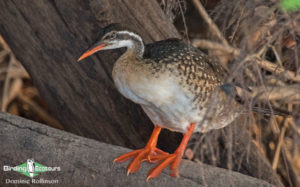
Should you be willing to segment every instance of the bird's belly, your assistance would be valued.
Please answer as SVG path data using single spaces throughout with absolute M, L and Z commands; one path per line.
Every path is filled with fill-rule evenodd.
M 136 103 L 141 105 L 144 110 L 154 124 L 167 128 L 171 130 L 176 131 L 185 132 L 190 123 L 189 117 L 191 113 L 192 103 L 190 97 L 183 91 L 181 86 L 176 81 L 172 76 L 168 75 L 158 77 L 158 78 L 150 75 L 144 74 L 135 73 L 130 75 L 126 72 L 119 72 L 112 75 L 116 86 L 122 95 Z
M 190 124 L 193 123 L 189 111 L 184 109 L 186 107 L 179 107 L 172 105 L 168 105 L 159 108 L 155 106 L 142 106 L 142 107 L 146 114 L 147 114 L 154 124 L 168 129 L 172 131 L 182 132 L 185 133 Z M 174 107 L 176 107 L 175 111 Z
M 182 132 L 186 132 L 188 127 L 192 123 L 196 123 L 201 120 L 201 116 L 199 116 L 197 111 L 193 107 L 192 99 L 193 97 L 184 91 L 183 92 L 182 86 L 171 77 L 167 76 L 163 78 L 158 80 L 147 81 L 149 82 L 140 86 L 144 88 L 139 88 L 138 94 L 140 98 L 143 98 L 144 103 L 141 103 L 142 108 L 152 121 L 154 124 L 173 131 Z
M 122 95 L 136 103 L 141 105 L 145 112 L 154 124 L 170 130 L 185 133 L 192 122 L 196 125 L 195 131 L 205 132 L 209 130 L 223 127 L 230 123 L 220 120 L 203 120 L 207 118 L 207 109 L 201 109 L 201 110 L 194 106 L 193 101 L 193 95 L 183 90 L 183 87 L 177 82 L 175 78 L 167 74 L 165 76 L 161 75 L 160 77 L 156 78 L 150 75 L 149 77 L 146 73 L 138 73 L 128 74 L 128 72 L 119 72 L 113 74 L 114 81 L 116 86 Z M 218 119 L 218 115 L 213 113 L 213 118 Z

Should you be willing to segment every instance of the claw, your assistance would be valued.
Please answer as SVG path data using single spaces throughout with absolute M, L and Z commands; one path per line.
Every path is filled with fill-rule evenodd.
M 140 167 L 141 163 L 146 161 L 150 163 L 154 163 L 159 161 L 166 157 L 164 156 L 169 154 L 168 153 L 164 153 L 164 155 L 160 155 L 163 153 L 161 152 L 157 152 L 151 148 L 147 147 L 145 147 L 145 148 L 133 151 L 120 156 L 113 161 L 118 163 L 127 161 L 128 160 L 132 158 L 134 158 L 133 159 L 127 168 L 127 175 L 128 175 L 137 171 Z
M 149 172 L 147 176 L 147 183 L 150 179 L 158 177 L 164 169 L 170 166 L 170 176 L 175 177 L 179 176 L 178 167 L 182 159 L 183 154 L 188 141 L 194 129 L 195 124 L 191 124 L 187 132 L 184 136 L 181 143 L 175 152 L 172 154 L 167 153 L 157 148 L 156 147 L 158 136 L 160 132 L 161 128 L 157 126 L 155 128 L 150 139 L 145 147 L 146 148 L 136 150 L 125 154 L 115 159 L 114 162 L 124 162 L 132 158 L 133 159 L 127 168 L 127 177 L 131 173 L 137 172 L 140 167 L 141 163 L 146 161 L 150 163 L 154 163 L 159 161 L 163 161 L 152 169 Z
M 120 156 L 113 160 L 115 161 L 112 162 L 116 162 L 119 163 L 124 162 L 134 157 L 138 154 L 140 150 L 137 150 L 130 152 Z
M 156 158 L 159 160 L 164 160 L 154 168 L 150 170 L 147 177 L 147 181 L 151 180 L 150 179 L 158 177 L 162 172 L 162 171 L 170 165 L 170 176 L 174 177 L 178 177 L 179 176 L 178 167 L 182 159 L 183 154 L 188 141 L 194 129 L 195 125 L 193 124 L 192 123 L 187 132 L 184 136 L 181 143 L 177 149 L 173 154 L 166 154 L 154 157 L 155 158 Z
M 133 159 L 127 168 L 127 175 L 128 175 L 137 171 L 140 167 L 141 163 L 146 161 L 150 163 L 158 162 L 160 159 L 156 157 L 159 156 L 169 155 L 156 147 L 158 136 L 161 130 L 161 127 L 156 126 L 153 131 L 152 135 L 147 144 L 145 148 L 136 150 L 125 154 L 120 156 L 113 161 L 118 163 L 127 161 L 128 160 L 133 158 Z
M 171 155 L 166 156 L 165 160 L 158 165 L 154 168 L 149 171 L 147 178 L 147 180 L 149 180 L 153 178 L 155 178 L 159 176 L 160 176 L 160 175 L 164 169 L 168 167 L 171 163 L 175 161 L 175 160 L 178 155 L 175 153 L 173 154 L 169 154 Z

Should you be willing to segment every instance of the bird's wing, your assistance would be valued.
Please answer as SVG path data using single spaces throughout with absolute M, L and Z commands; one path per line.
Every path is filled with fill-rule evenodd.
M 183 73 L 187 73 L 187 74 L 191 73 L 202 75 L 204 71 L 208 75 L 216 78 L 216 82 L 222 80 L 226 74 L 226 70 L 222 66 L 221 64 L 215 61 L 208 57 L 208 55 L 194 47 L 178 39 L 169 39 L 167 40 L 160 41 L 150 44 L 146 45 L 144 56 L 145 59 L 149 58 L 153 60 L 158 63 L 175 64 L 180 64 L 177 62 L 182 62 L 182 67 Z M 190 72 L 186 71 L 190 70 Z
M 186 88 L 188 92 L 192 92 L 196 97 L 204 98 L 203 96 L 210 92 L 217 86 L 221 85 L 223 80 L 226 75 L 226 71 L 221 64 L 215 61 L 208 57 L 208 55 L 194 47 L 178 39 L 169 39 L 167 40 L 161 41 L 146 45 L 144 56 L 145 59 L 150 59 L 165 66 L 175 68 L 179 73 L 178 77 L 180 77 L 181 81 L 181 85 Z

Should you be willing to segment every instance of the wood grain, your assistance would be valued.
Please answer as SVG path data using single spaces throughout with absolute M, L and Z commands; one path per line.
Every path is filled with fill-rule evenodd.
M 93 140 L 77 136 L 60 130 L 54 129 L 38 123 L 15 116 L 4 113 L 0 113 L 0 139 L 2 143 L 0 146 L 0 161 L 1 165 L 14 166 L 24 163 L 27 159 L 32 158 L 39 163 L 49 167 L 61 167 L 61 172 L 45 172 L 38 175 L 33 179 L 59 180 L 55 186 L 72 186 L 76 187 L 83 186 L 158 186 L 187 186 L 191 187 L 214 186 L 222 186 L 225 184 L 229 184 L 233 186 L 254 187 L 258 186 L 265 187 L 271 187 L 272 185 L 264 181 L 235 172 L 231 172 L 227 170 L 203 164 L 196 164 L 190 161 L 184 160 L 181 165 L 181 177 L 176 179 L 169 176 L 168 171 L 164 171 L 159 178 L 153 179 L 146 183 L 147 172 L 154 166 L 144 162 L 138 172 L 127 176 L 126 173 L 126 163 L 120 164 L 113 164 L 112 161 L 115 157 L 131 150 L 99 142 Z M 17 172 L 11 171 L 4 172 L 1 167 L 0 184 L 1 186 L 5 185 L 5 179 L 19 179 L 28 180 L 29 178 Z M 15 186 L 21 186 L 16 184 Z
M 0 5 L 1 33 L 24 66 L 33 78 L 34 83 L 38 88 L 42 96 L 47 102 L 51 110 L 68 131 L 91 138 L 119 145 L 135 147 L 143 146 L 151 132 L 152 125 L 140 108 L 120 95 L 112 82 L 111 73 L 113 63 L 121 53 L 112 51 L 96 55 L 88 59 L 83 63 L 75 62 L 81 53 L 94 42 L 100 29 L 110 23 L 119 22 L 133 26 L 141 33 L 146 42 L 179 36 L 174 26 L 167 21 L 159 7 L 155 1 L 137 1 L 133 0 L 125 1 L 114 0 L 110 1 L 101 1 L 97 0 L 85 1 L 76 0 L 66 1 L 40 1 L 33 3 L 26 1 L 2 1 Z

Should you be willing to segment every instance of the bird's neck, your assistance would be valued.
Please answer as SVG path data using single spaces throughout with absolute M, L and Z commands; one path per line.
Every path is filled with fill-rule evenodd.
M 144 53 L 144 46 L 143 42 L 135 41 L 133 41 L 133 46 L 132 44 L 129 48 L 128 46 L 127 49 L 126 53 L 130 53 L 136 55 L 138 57 L 142 58 Z
M 126 53 L 128 52 L 132 52 L 138 57 L 142 57 L 144 53 L 144 49 L 145 47 L 142 39 L 139 35 L 134 33 L 134 32 L 125 31 L 122 31 L 118 32 L 119 36 L 123 38 L 123 39 L 124 40 L 120 41 L 119 45 L 122 46 L 126 47 L 127 49 Z
M 136 66 L 133 64 L 136 64 L 142 62 L 142 55 L 139 54 L 138 51 L 137 51 L 132 48 L 127 48 L 126 52 L 121 55 L 118 60 L 117 63 L 120 63 L 124 65 L 129 67 L 131 65 Z

